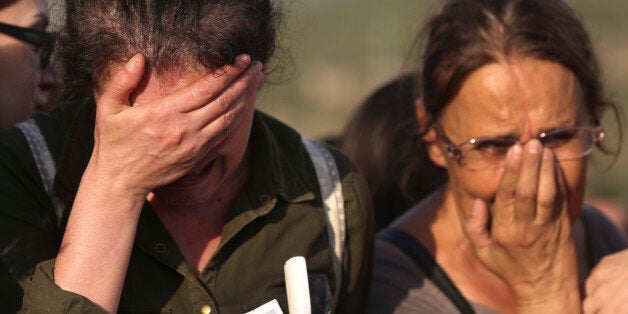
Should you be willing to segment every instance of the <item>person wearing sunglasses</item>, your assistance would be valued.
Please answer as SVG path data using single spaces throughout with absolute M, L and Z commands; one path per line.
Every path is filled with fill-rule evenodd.
M 420 98 L 414 104 L 422 141 L 432 162 L 447 171 L 448 178 L 442 187 L 414 206 L 404 215 L 378 234 L 372 290 L 368 312 L 377 313 L 582 313 L 585 280 L 602 257 L 626 248 L 626 238 L 599 211 L 583 203 L 587 165 L 592 151 L 603 144 L 605 131 L 600 121 L 604 111 L 615 106 L 605 96 L 592 43 L 575 9 L 562 0 L 450 0 L 442 2 L 441 11 L 430 19 L 423 32 L 426 36 L 421 58 Z
M 52 96 L 58 86 L 55 76 L 49 66 L 49 62 L 55 36 L 45 31 L 48 25 L 49 17 L 48 5 L 46 0 L 0 0 L 0 129 L 5 129 L 17 123 L 27 119 L 37 110 L 45 110 L 49 108 Z

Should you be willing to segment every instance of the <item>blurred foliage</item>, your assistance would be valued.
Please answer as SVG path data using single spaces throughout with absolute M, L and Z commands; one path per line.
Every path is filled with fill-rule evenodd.
M 435 2 L 422 0 L 279 0 L 284 10 L 284 22 L 279 38 L 281 46 L 288 51 L 287 55 L 280 55 L 281 75 L 273 75 L 261 93 L 257 107 L 276 116 L 308 136 L 318 138 L 332 136 L 339 133 L 353 110 L 375 88 L 406 70 L 413 68 L 408 52 L 418 31 L 435 7 Z M 572 0 L 572 4 L 579 10 L 595 44 L 602 64 L 608 93 L 625 112 L 628 101 L 628 91 L 624 86 L 628 79 L 628 18 L 628 2 L 624 0 Z M 628 159 L 627 154 L 621 154 L 613 165 L 613 157 L 596 154 L 592 157 L 587 190 L 590 195 L 610 197 L 628 201 Z M 619 136 L 617 126 L 611 112 L 607 112 L 603 122 L 607 130 L 606 145 L 617 149 Z M 626 127 L 623 138 L 628 139 Z

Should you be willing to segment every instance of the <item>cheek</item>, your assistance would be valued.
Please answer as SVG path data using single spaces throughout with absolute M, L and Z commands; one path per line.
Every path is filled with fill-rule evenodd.
M 562 173 L 568 204 L 568 210 L 570 218 L 573 221 L 579 216 L 583 202 L 585 192 L 586 174 L 586 160 L 582 159 L 582 160 L 566 161 L 560 162 L 560 168 Z
M 474 172 L 458 168 L 452 168 L 450 164 L 449 179 L 449 184 L 454 193 L 459 210 L 461 210 L 467 215 L 470 211 L 472 203 L 477 197 L 490 203 L 493 199 L 497 190 L 503 170 L 501 169 L 497 169 L 489 171 L 484 171 Z

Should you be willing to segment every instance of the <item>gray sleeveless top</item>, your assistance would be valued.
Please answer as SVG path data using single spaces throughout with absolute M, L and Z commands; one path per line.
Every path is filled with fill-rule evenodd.
M 405 255 L 399 248 L 385 241 L 377 240 L 375 247 L 375 264 L 371 292 L 367 313 L 376 313 L 380 314 L 393 313 L 397 314 L 412 313 L 458 313 L 456 307 L 436 285 L 426 278 L 423 272 L 412 259 Z M 589 271 L 604 256 L 618 251 L 628 247 L 626 239 L 608 219 L 597 210 L 589 206 L 585 205 L 582 210 L 580 218 L 584 226 L 588 255 L 586 263 Z M 492 314 L 496 312 L 480 304 L 469 302 L 477 314 Z

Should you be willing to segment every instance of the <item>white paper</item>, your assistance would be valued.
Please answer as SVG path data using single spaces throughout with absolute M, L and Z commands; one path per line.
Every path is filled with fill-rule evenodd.
M 307 270 L 305 258 L 302 256 L 297 256 L 289 259 L 284 266 L 284 270 L 287 294 L 289 310 L 289 314 L 311 314 L 310 295 L 309 290 Z
M 253 310 L 246 313 L 247 314 L 283 314 L 283 313 L 276 299 L 273 300 Z

